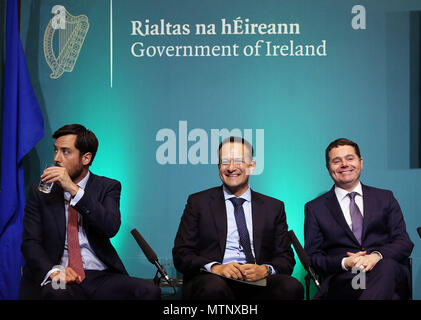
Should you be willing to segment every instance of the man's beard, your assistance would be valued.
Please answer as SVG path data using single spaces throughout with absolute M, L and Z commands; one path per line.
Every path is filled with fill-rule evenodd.
M 69 174 L 69 175 L 72 180 L 73 181 L 78 180 L 76 179 L 80 177 L 82 173 L 84 168 L 82 164 L 79 164 L 79 165 L 75 170 L 73 173 Z

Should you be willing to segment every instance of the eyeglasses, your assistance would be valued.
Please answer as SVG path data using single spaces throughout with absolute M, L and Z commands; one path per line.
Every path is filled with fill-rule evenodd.
M 239 166 L 245 164 L 246 164 L 246 160 L 245 162 L 242 158 L 237 158 L 233 159 L 222 159 L 219 163 L 220 165 L 224 166 L 228 166 L 231 164 L 231 160 L 232 161 L 234 165 Z

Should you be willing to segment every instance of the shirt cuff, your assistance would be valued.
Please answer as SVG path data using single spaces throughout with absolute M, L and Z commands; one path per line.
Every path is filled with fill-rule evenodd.
M 211 262 L 207 264 L 203 267 L 209 272 L 211 272 L 211 270 L 212 266 L 216 264 L 221 264 L 218 262 Z
M 70 204 L 70 205 L 74 207 L 83 196 L 84 195 L 84 191 L 83 189 L 79 187 L 79 189 L 75 196 L 71 199 Z
M 46 276 L 40 285 L 41 287 L 51 282 L 51 279 L 49 278 L 51 274 L 55 273 L 55 272 L 63 270 L 63 268 L 62 267 L 58 268 L 60 267 L 53 267 L 47 274 Z
M 341 262 L 341 266 L 344 271 L 348 271 L 348 270 L 345 266 L 344 260 L 345 262 L 346 257 L 344 257 Z
M 373 251 L 370 253 L 376 253 L 380 256 L 380 260 L 384 259 L 383 258 L 382 254 L 378 251 Z
M 268 275 L 272 275 L 276 274 L 276 272 L 274 268 L 270 265 L 266 264 L 263 264 L 269 268 L 270 272 Z

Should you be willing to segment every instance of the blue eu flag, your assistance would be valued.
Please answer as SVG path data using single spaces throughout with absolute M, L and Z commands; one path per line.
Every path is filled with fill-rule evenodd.
M 6 50 L 4 82 L 4 99 L 1 153 L 0 225 L 0 299 L 17 299 L 18 297 L 21 274 L 21 267 L 23 263 L 23 257 L 20 251 L 25 198 L 23 163 L 22 159 L 37 143 L 44 136 L 43 119 L 29 76 L 23 49 L 20 39 L 18 27 L 18 9 L 16 0 L 8 0 L 6 16 Z

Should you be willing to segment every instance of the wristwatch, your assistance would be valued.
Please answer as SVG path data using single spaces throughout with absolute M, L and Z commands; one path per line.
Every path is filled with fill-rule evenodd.
M 267 273 L 267 276 L 271 275 L 271 268 L 267 265 L 265 265 Z

